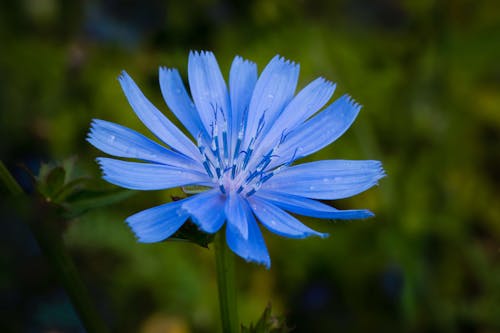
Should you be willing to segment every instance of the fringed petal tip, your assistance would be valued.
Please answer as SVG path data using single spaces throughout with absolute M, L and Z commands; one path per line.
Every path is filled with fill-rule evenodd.
M 278 54 L 269 62 L 277 61 L 284 65 L 294 67 L 298 70 L 300 69 L 300 64 L 292 60 L 290 60 Z
M 376 169 L 375 173 L 373 186 L 378 186 L 379 184 L 379 180 L 388 176 L 381 162 L 379 161 L 373 161 L 375 162 L 374 167 Z
M 353 108 L 354 113 L 358 114 L 362 107 L 362 105 L 357 102 L 353 97 L 348 94 L 344 94 L 338 99 L 343 103 L 345 103 L 352 108 Z
M 243 58 L 242 56 L 236 55 L 234 59 L 233 58 L 233 62 L 237 62 L 241 64 L 243 64 L 247 66 L 255 67 L 256 69 L 256 63 L 250 60 Z
M 317 237 L 318 235 L 321 239 L 325 239 L 330 237 L 330 234 L 328 233 L 318 233 Z
M 128 73 L 124 70 L 122 70 L 118 76 L 117 78 L 119 82 L 123 84 L 126 80 L 130 80 L 131 78 Z
M 146 237 L 141 236 L 140 227 L 142 221 L 133 217 L 136 215 L 133 215 L 125 219 L 125 221 L 131 230 L 136 240 L 137 241 L 141 243 L 153 243 L 154 241 Z
M 330 87 L 333 91 L 336 89 L 336 83 L 321 76 L 317 78 L 319 84 L 326 85 Z M 333 95 L 333 92 L 332 93 Z
M 245 261 L 250 262 L 264 266 L 267 270 L 269 270 L 271 266 L 271 261 L 269 256 L 266 258 L 256 258 L 248 256 L 246 257 L 242 257 Z
M 102 157 L 97 157 L 95 160 L 98 165 L 100 170 L 104 177 L 106 176 L 106 172 L 105 161 L 106 158 Z
M 207 57 L 214 58 L 215 60 L 215 56 L 213 52 L 212 51 L 204 50 L 191 50 L 189 53 L 189 58 Z
M 162 72 L 171 72 L 176 71 L 178 70 L 174 68 L 170 68 L 166 66 L 159 66 L 159 70 L 160 74 Z
M 99 125 L 99 121 L 102 121 L 99 119 L 92 119 L 90 125 L 89 130 L 87 134 L 87 141 L 96 130 L 96 129 Z
M 375 214 L 369 210 L 360 210 L 365 213 L 363 214 L 365 215 L 361 215 L 361 213 L 357 219 L 366 219 L 375 217 Z
M 369 219 L 375 217 L 375 214 L 369 210 L 363 209 L 359 209 L 355 210 L 343 210 L 338 212 L 341 213 L 336 216 L 328 217 L 323 218 L 335 221 L 338 220 L 345 221 L 364 220 Z
M 88 133 L 87 132 L 86 140 L 94 146 L 96 146 L 96 141 L 95 143 L 96 137 L 96 133 L 101 129 L 107 124 L 117 125 L 110 122 L 103 120 L 95 118 L 91 120 L 91 121 Z

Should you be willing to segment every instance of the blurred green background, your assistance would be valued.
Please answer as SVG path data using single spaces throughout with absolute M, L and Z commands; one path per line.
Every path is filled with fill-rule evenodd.
M 215 52 L 226 79 L 231 61 L 236 54 L 255 61 L 261 70 L 276 53 L 301 64 L 300 88 L 320 75 L 337 83 L 336 98 L 347 91 L 364 107 L 349 133 L 311 158 L 381 159 L 389 175 L 375 188 L 353 198 L 332 203 L 339 208 L 369 208 L 377 217 L 366 221 L 336 222 L 303 219 L 309 226 L 331 234 L 329 239 L 288 240 L 263 231 L 273 261 L 271 270 L 238 260 L 239 312 L 244 324 L 256 320 L 270 300 L 276 313 L 282 313 L 297 332 L 500 332 L 500 6 L 497 0 L 471 1 L 324 0 L 320 1 L 278 0 L 242 1 L 205 0 L 187 1 L 103 1 L 13 0 L 0 2 L 0 63 L 1 157 L 19 180 L 28 186 L 21 164 L 35 171 L 42 161 L 55 161 L 76 155 L 79 173 L 100 177 L 94 158 L 101 155 L 84 140 L 92 117 L 116 122 L 147 133 L 130 108 L 116 79 L 123 68 L 133 77 L 148 97 L 173 119 L 161 97 L 157 73 L 160 65 L 178 68 L 186 79 L 188 50 L 208 49 Z M 166 201 L 181 191 L 141 192 L 123 202 L 95 210 L 70 223 L 65 233 L 66 243 L 100 311 L 114 332 L 215 332 L 220 328 L 212 250 L 174 241 L 150 245 L 137 243 L 123 220 L 130 214 Z M 0 239 L 0 315 L 2 332 L 83 332 L 64 290 L 41 255 L 33 238 L 16 213 L 3 206 Z

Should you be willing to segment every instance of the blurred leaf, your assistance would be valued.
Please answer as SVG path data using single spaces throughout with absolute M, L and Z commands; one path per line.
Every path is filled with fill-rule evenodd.
M 74 193 L 81 187 L 85 188 L 85 185 L 89 183 L 90 179 L 85 177 L 81 177 L 71 181 L 66 184 L 61 188 L 59 190 L 54 196 L 54 202 L 64 202 L 68 196 L 69 196 Z
M 61 166 L 57 166 L 50 170 L 46 176 L 46 178 L 41 181 L 39 189 L 40 193 L 46 196 L 49 200 L 49 201 L 53 200 L 55 195 L 64 185 L 66 174 L 65 169 Z
M 46 202 L 54 203 L 57 209 L 62 209 L 61 213 L 65 218 L 70 219 L 77 217 L 92 209 L 113 204 L 126 199 L 136 192 L 128 190 L 103 189 L 103 182 L 87 177 L 72 177 L 73 171 L 76 165 L 74 158 L 70 158 L 58 163 L 45 163 L 41 165 L 39 173 L 34 179 L 36 188 L 38 192 Z
M 77 192 L 68 197 L 63 206 L 66 208 L 66 217 L 73 218 L 83 214 L 89 210 L 113 204 L 119 202 L 128 198 L 136 193 L 135 191 L 123 190 L 100 191 L 84 189 Z
M 256 324 L 250 324 L 250 327 L 246 327 L 242 325 L 242 333 L 287 333 L 293 331 L 289 328 L 288 328 L 283 318 L 271 315 L 271 304 L 269 303 L 261 316 L 259 320 Z
M 35 179 L 37 191 L 48 201 L 52 201 L 53 196 L 58 189 L 64 185 L 64 180 L 66 176 L 66 172 L 62 166 L 55 165 L 44 163 L 40 167 L 39 174 Z

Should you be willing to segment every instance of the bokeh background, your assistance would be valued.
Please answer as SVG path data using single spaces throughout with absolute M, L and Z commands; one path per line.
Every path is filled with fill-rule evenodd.
M 348 133 L 312 158 L 379 159 L 389 174 L 376 188 L 353 198 L 332 203 L 340 208 L 370 208 L 377 218 L 348 222 L 305 220 L 313 228 L 332 234 L 329 239 L 289 240 L 264 232 L 272 260 L 271 270 L 238 260 L 239 313 L 244 324 L 256 320 L 270 300 L 274 312 L 283 314 L 296 332 L 500 332 L 500 6 L 496 0 L 426 0 L 420 1 L 370 0 L 274 0 L 116 1 L 9 0 L 0 2 L 0 108 L 1 158 L 27 189 L 29 184 L 20 164 L 36 171 L 41 161 L 58 161 L 75 155 L 79 172 L 98 179 L 100 173 L 93 159 L 101 154 L 84 141 L 92 117 L 113 121 L 147 133 L 129 107 L 117 81 L 120 71 L 126 68 L 148 97 L 173 119 L 161 97 L 157 75 L 159 65 L 179 68 L 185 80 L 188 50 L 214 50 L 226 79 L 233 56 L 237 54 L 257 62 L 260 71 L 276 53 L 301 63 L 300 88 L 319 75 L 338 83 L 336 97 L 348 91 L 364 108 Z M 114 332 L 216 332 L 220 326 L 214 270 L 213 250 L 178 241 L 147 245 L 137 243 L 123 219 L 133 213 L 168 200 L 182 191 L 140 192 L 123 202 L 94 210 L 69 224 L 63 237 L 101 314 Z M 0 327 L 2 332 L 84 332 L 64 290 L 43 258 L 30 231 L 16 213 L 3 206 L 0 239 Z

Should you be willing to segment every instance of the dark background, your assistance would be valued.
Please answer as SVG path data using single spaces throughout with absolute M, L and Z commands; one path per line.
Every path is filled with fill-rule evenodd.
M 300 88 L 319 75 L 337 83 L 336 97 L 347 91 L 364 107 L 350 132 L 313 158 L 381 159 L 389 175 L 379 186 L 357 197 L 333 203 L 340 208 L 369 208 L 378 215 L 373 220 L 346 222 L 304 220 L 312 227 L 331 234 L 330 239 L 289 240 L 264 232 L 272 260 L 271 271 L 238 259 L 239 311 L 244 324 L 256 319 L 271 299 L 275 312 L 285 314 L 296 332 L 500 332 L 500 8 L 497 1 L 324 0 L 320 1 L 276 0 L 244 1 L 102 1 L 14 0 L 0 2 L 0 108 L 1 158 L 24 185 L 28 186 L 20 164 L 36 170 L 41 161 L 55 161 L 76 155 L 79 173 L 100 177 L 93 159 L 101 154 L 84 141 L 92 118 L 102 118 L 146 132 L 128 105 L 116 78 L 125 68 L 152 101 L 172 118 L 160 96 L 157 73 L 159 65 L 178 68 L 186 79 L 188 50 L 213 50 L 226 77 L 233 57 L 237 54 L 257 62 L 260 71 L 276 53 L 301 64 Z M 100 311 L 114 332 L 214 332 L 219 326 L 213 252 L 187 243 L 169 242 L 151 245 L 138 244 L 123 220 L 130 214 L 166 201 L 181 191 L 141 192 L 124 202 L 93 211 L 70 223 L 64 239 Z M 21 218 L 3 207 L 0 238 L 0 327 L 2 332 L 83 332 L 66 294 L 38 250 L 37 245 Z

